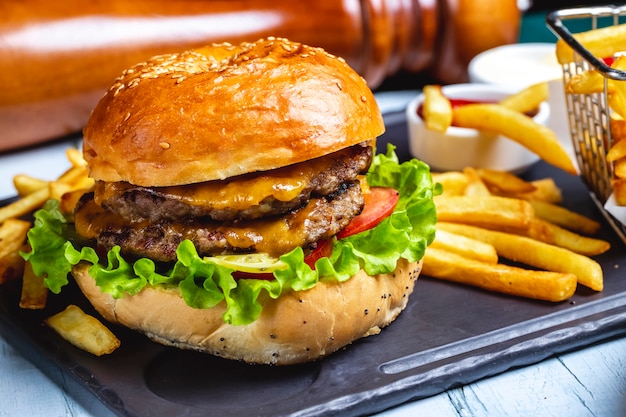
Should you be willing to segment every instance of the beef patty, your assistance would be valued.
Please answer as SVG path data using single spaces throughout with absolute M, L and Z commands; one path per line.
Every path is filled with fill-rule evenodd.
M 302 207 L 286 214 L 259 219 L 227 223 L 209 220 L 205 221 L 196 220 L 185 222 L 164 221 L 154 222 L 147 221 L 130 222 L 120 218 L 117 214 L 105 210 L 93 201 L 93 193 L 84 195 L 75 210 L 75 223 L 78 234 L 86 238 L 95 238 L 100 245 L 108 249 L 116 245 L 120 246 L 123 253 L 139 257 L 147 257 L 157 261 L 172 261 L 176 259 L 175 251 L 180 242 L 188 238 L 193 242 L 200 256 L 234 253 L 264 252 L 276 257 L 299 246 L 303 247 L 336 234 L 361 212 L 364 200 L 358 181 L 344 182 L 337 191 L 327 196 L 312 198 Z
M 95 191 L 95 201 L 106 209 L 132 222 L 148 220 L 152 222 L 169 221 L 182 221 L 201 218 L 219 221 L 242 221 L 280 214 L 300 207 L 310 199 L 332 194 L 338 191 L 343 183 L 355 180 L 358 174 L 367 171 L 371 163 L 373 151 L 371 147 L 359 144 L 319 158 L 270 171 L 248 174 L 226 180 L 171 187 L 142 187 L 123 182 L 106 183 L 98 181 Z

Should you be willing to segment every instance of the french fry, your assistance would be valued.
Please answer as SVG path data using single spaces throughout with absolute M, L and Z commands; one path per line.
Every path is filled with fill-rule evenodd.
M 613 92 L 613 84 L 609 82 L 602 74 L 595 70 L 587 70 L 580 73 L 572 75 L 565 84 L 565 92 L 568 94 L 588 94 L 603 93 L 605 90 L 605 86 L 607 92 Z
M 567 273 L 528 270 L 503 264 L 487 263 L 468 258 L 430 246 L 426 251 L 422 270 L 424 274 L 432 277 L 478 287 L 491 291 L 535 299 L 556 302 L 567 300 L 574 294 L 578 280 L 575 275 Z
M 39 277 L 33 272 L 30 262 L 25 262 L 24 271 L 22 281 L 22 285 L 21 296 L 19 306 L 24 309 L 41 309 L 45 308 L 47 300 L 48 290 L 44 285 L 44 277 Z
M 626 50 L 626 24 L 621 24 L 587 31 L 579 33 L 573 35 L 576 40 L 594 55 L 601 58 L 613 56 L 615 53 Z M 556 44 L 556 51 L 557 61 L 561 64 L 566 64 L 574 61 L 574 53 L 570 46 L 563 40 L 559 39 Z
M 442 173 L 432 172 L 432 178 L 433 182 L 442 184 L 443 188 L 443 195 L 463 195 L 467 186 L 468 182 L 468 178 L 462 172 L 456 171 L 447 171 Z
M 626 178 L 626 156 L 614 161 L 614 175 L 619 178 Z
M 615 114 L 611 114 L 609 122 L 609 127 L 611 135 L 612 140 L 614 143 L 619 141 L 622 139 L 626 138 L 626 121 L 622 118 Z
M 482 196 L 490 196 L 491 193 L 475 169 L 470 167 L 466 167 L 463 171 L 464 175 L 468 178 L 468 183 L 464 191 L 464 195 L 477 197 Z
M 22 277 L 24 271 L 25 261 L 20 254 L 20 250 L 17 250 L 0 257 L 0 285 L 10 281 L 16 280 Z M 22 249 L 26 249 L 24 246 Z
M 13 179 L 14 186 L 19 196 L 24 196 L 32 193 L 44 188 L 48 185 L 47 181 L 23 174 L 17 174 Z
M 601 254 L 609 250 L 611 246 L 610 243 L 604 240 L 583 236 L 558 226 L 552 223 L 539 219 L 533 219 L 529 228 L 522 230 L 517 229 L 501 230 L 519 235 L 524 236 L 549 244 L 570 250 L 576 253 L 587 256 L 593 256 Z
M 61 200 L 62 196 L 66 193 L 72 191 L 73 187 L 70 184 L 58 181 L 52 181 L 48 183 L 49 193 L 49 198 L 52 199 Z
M 616 88 L 615 90 L 607 94 L 607 101 L 610 108 L 615 112 L 622 118 L 626 118 L 626 97 L 624 91 Z
M 469 258 L 488 263 L 498 263 L 498 256 L 495 248 L 491 245 L 475 239 L 441 230 L 438 230 L 435 238 L 429 247 L 441 249 Z
M 622 119 L 626 118 L 626 82 L 622 81 L 613 81 L 612 79 L 611 83 L 613 87 L 612 91 L 609 91 L 608 96 L 609 104 L 614 111 L 620 115 Z M 612 65 L 612 68 L 623 71 L 626 71 L 626 56 L 622 55 L 616 56 Z
M 424 122 L 427 128 L 439 132 L 445 132 L 452 122 L 452 107 L 449 99 L 442 94 L 441 86 L 437 85 L 426 85 L 423 89 L 424 99 L 423 104 L 423 110 Z
M 67 158 L 74 167 L 86 167 L 87 163 L 84 159 L 82 153 L 76 148 L 70 148 L 66 149 L 66 156 Z
M 614 198 L 617 204 L 621 206 L 626 206 L 626 179 L 622 178 L 615 178 L 611 180 L 611 184 Z
M 500 105 L 524 114 L 530 114 L 538 109 L 541 103 L 547 101 L 549 96 L 548 82 L 540 82 L 527 87 L 514 94 L 508 96 L 499 102 Z
M 520 229 L 528 228 L 534 215 L 532 207 L 528 201 L 517 199 L 495 196 L 474 197 L 468 196 L 438 196 L 435 200 L 438 216 L 438 221 L 443 222 L 454 222 L 481 225 L 487 224 Z
M 0 225 L 0 284 L 20 277 L 23 272 L 24 265 L 24 261 L 19 254 L 19 251 L 22 250 L 26 239 L 26 235 L 31 226 L 30 222 L 18 219 L 10 218 Z
M 119 339 L 103 324 L 96 318 L 87 314 L 76 305 L 69 305 L 66 309 L 44 320 L 44 322 L 71 344 L 92 354 L 98 356 L 109 354 L 116 350 L 120 345 Z
M 626 140 L 619 140 L 611 147 L 607 153 L 606 160 L 609 162 L 614 162 L 625 157 L 626 157 Z
M 496 249 L 499 256 L 531 266 L 549 271 L 575 274 L 579 283 L 596 291 L 601 291 L 603 287 L 603 272 L 600 264 L 588 257 L 573 252 L 569 250 L 526 237 L 508 233 L 486 229 L 464 224 L 438 223 L 437 227 L 442 230 L 463 235 L 492 244 Z
M 48 186 L 39 190 L 25 196 L 5 206 L 0 208 L 0 223 L 4 223 L 7 219 L 18 218 L 27 214 L 40 207 L 49 197 L 49 193 Z
M 535 187 L 535 191 L 524 193 L 519 193 L 512 195 L 508 195 L 511 197 L 518 198 L 530 201 L 537 200 L 552 203 L 558 203 L 562 202 L 562 195 L 561 191 L 552 178 L 544 178 L 546 179 L 535 180 L 530 183 Z
M 599 222 L 561 206 L 548 202 L 537 200 L 531 200 L 530 203 L 533 207 L 534 211 L 536 217 L 573 231 L 575 231 L 590 235 L 594 234 L 600 229 L 601 225 Z
M 481 168 L 476 170 L 476 171 L 485 184 L 491 189 L 504 194 L 516 195 L 534 192 L 537 188 L 533 183 L 526 181 L 511 173 L 506 171 L 500 171 Z
M 519 143 L 549 163 L 573 175 L 577 175 L 577 171 L 568 153 L 559 140 L 555 133 L 551 129 L 536 122 L 532 118 L 500 105 L 496 104 L 479 104 L 469 104 L 455 108 L 453 112 L 455 126 L 471 128 L 499 133 Z

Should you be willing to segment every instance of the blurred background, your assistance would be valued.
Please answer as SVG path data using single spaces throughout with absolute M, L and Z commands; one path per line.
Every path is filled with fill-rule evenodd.
M 556 38 L 546 27 L 545 16 L 550 10 L 581 6 L 586 2 L 559 0 L 377 0 L 318 0 L 314 2 L 295 2 L 291 0 L 108 0 L 67 0 L 63 2 L 50 2 L 46 0 L 0 1 L 0 154 L 79 133 L 95 104 L 121 71 L 154 55 L 184 50 L 216 42 L 228 41 L 234 44 L 269 36 L 280 36 L 325 49 L 342 57 L 367 80 L 374 91 L 419 89 L 426 83 L 448 84 L 467 81 L 467 65 L 477 53 L 502 45 L 520 42 L 554 42 Z

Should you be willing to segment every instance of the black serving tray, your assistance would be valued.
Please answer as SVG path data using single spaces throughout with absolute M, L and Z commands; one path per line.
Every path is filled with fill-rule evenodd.
M 580 180 L 540 162 L 527 171 L 527 178 L 553 177 L 562 189 L 566 206 L 602 221 L 605 226 L 600 235 L 612 243 L 613 249 L 597 258 L 605 271 L 605 290 L 598 294 L 581 287 L 570 300 L 555 304 L 502 295 L 436 280 L 422 275 L 406 309 L 395 322 L 378 335 L 363 339 L 320 361 L 302 365 L 281 367 L 243 364 L 198 353 L 165 347 L 151 342 L 141 335 L 116 326 L 111 327 L 122 341 L 121 347 L 111 355 L 97 358 L 71 346 L 42 324 L 43 318 L 59 311 L 71 302 L 96 315 L 74 285 L 57 296 L 50 295 L 46 310 L 29 311 L 18 308 L 19 286 L 15 284 L 0 286 L 0 328 L 8 341 L 33 362 L 45 370 L 51 362 L 57 365 L 116 414 L 122 416 L 176 415 L 181 416 L 347 416 L 372 414 L 413 399 L 423 398 L 512 368 L 531 364 L 553 355 L 626 333 L 626 279 L 620 276 L 626 258 L 623 245 L 604 221 Z M 383 152 L 388 142 L 395 144 L 400 158 L 408 159 L 407 132 L 403 113 L 386 115 L 387 131 L 377 144 Z

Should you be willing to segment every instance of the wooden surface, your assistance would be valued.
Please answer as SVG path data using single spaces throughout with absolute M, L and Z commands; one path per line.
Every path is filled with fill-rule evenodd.
M 513 370 L 448 391 L 432 397 L 400 405 L 378 415 L 387 417 L 410 416 L 438 416 L 445 417 L 474 416 L 569 416 L 626 416 L 626 337 L 608 340 L 574 351 L 548 358 L 540 363 Z M 9 343 L 5 335 L 0 335 L 0 417 L 26 416 L 65 417 L 106 417 L 114 415 L 81 386 L 59 368 L 45 361 L 31 363 Z M 42 150 L 36 149 L 0 156 L 0 179 L 4 180 L 19 172 L 26 170 L 36 176 L 53 178 L 63 168 L 65 147 L 75 144 L 75 140 L 51 145 Z M 401 109 L 416 92 L 377 94 L 383 113 Z M 10 181 L 2 181 L 0 185 L 0 197 L 12 194 Z

